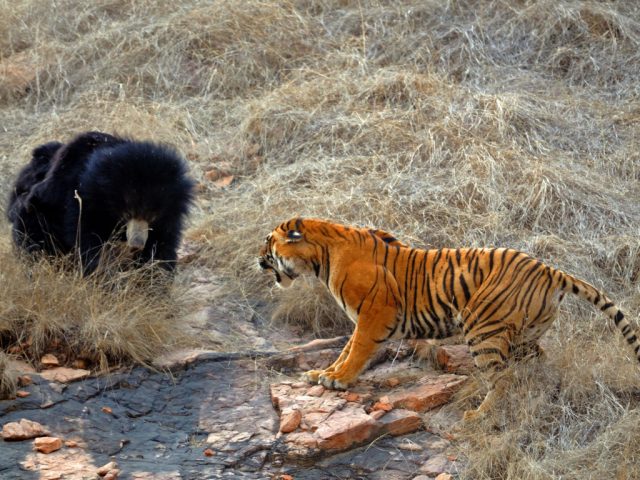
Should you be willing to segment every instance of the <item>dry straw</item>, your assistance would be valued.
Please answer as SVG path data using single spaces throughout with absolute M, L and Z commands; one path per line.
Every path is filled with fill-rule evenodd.
M 182 272 L 204 263 L 225 281 L 227 296 L 253 309 L 263 320 L 307 325 L 321 336 L 351 327 L 329 298 L 311 282 L 300 282 L 292 292 L 281 293 L 256 269 L 255 256 L 266 234 L 282 220 L 298 214 L 385 228 L 415 246 L 500 245 L 523 249 L 606 290 L 632 319 L 640 313 L 640 135 L 640 3 L 557 0 L 426 1 L 422 0 L 344 2 L 340 0 L 210 2 L 195 0 L 182 2 L 105 0 L 94 2 L 25 0 L 0 4 L 0 148 L 0 188 L 4 193 L 32 147 L 51 138 L 68 139 L 72 132 L 94 128 L 174 143 L 189 157 L 193 173 L 202 183 L 189 240 L 203 246 L 200 259 Z M 638 397 L 640 375 L 625 346 L 603 318 L 588 305 L 568 300 L 546 339 L 548 359 L 518 367 L 518 381 L 497 420 L 468 430 L 459 445 L 468 466 L 462 477 L 476 479 L 639 478 Z M 65 277 L 66 287 L 47 293 L 41 302 L 78 303 L 69 299 L 68 288 L 84 288 Z M 9 267 L 2 267 L 11 285 L 26 281 L 5 247 Z M 231 187 L 219 188 L 204 174 L 213 169 L 235 177 Z M 28 298 L 1 299 L 28 319 Z M 100 312 L 92 309 L 99 319 L 118 316 Z

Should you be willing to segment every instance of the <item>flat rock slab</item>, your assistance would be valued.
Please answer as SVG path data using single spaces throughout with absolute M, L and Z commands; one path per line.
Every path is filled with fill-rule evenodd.
M 91 372 L 88 370 L 63 367 L 56 367 L 50 369 L 41 371 L 38 374 L 47 380 L 62 383 L 71 383 L 85 378 L 89 376 Z
M 416 431 L 424 425 L 419 413 L 439 406 L 449 401 L 452 396 L 462 385 L 468 377 L 450 374 L 428 375 L 411 382 L 394 382 L 392 386 L 381 390 L 379 374 L 374 371 L 361 378 L 356 385 L 357 392 L 344 392 L 326 389 L 322 386 L 288 381 L 271 384 L 270 389 L 271 401 L 280 415 L 279 438 L 279 451 L 287 458 L 302 461 L 344 451 L 370 442 L 382 435 L 402 435 Z M 400 373 L 408 369 L 408 363 L 397 363 L 391 370 L 388 366 L 379 368 L 389 374 Z

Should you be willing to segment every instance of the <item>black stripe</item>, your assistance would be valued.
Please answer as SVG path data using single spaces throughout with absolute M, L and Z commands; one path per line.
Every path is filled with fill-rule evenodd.
M 440 258 L 442 254 L 442 250 L 438 250 L 433 261 L 432 270 L 432 276 L 435 276 L 435 270 L 438 264 Z
M 495 354 L 499 355 L 502 360 L 506 360 L 506 357 L 499 348 L 482 348 L 471 352 L 473 357 L 476 357 L 480 355 L 491 355 Z
M 489 338 L 505 331 L 507 327 L 503 323 L 503 318 L 498 322 L 500 325 L 499 327 L 487 332 L 480 333 L 470 338 L 467 342 L 469 346 L 474 346 Z M 485 328 L 489 325 L 483 325 L 483 328 Z
M 616 326 L 621 322 L 624 317 L 623 313 L 620 311 L 618 311 L 614 318 L 614 321 Z
M 637 339 L 636 335 L 633 335 L 633 336 L 627 339 L 627 340 L 629 344 L 633 344 L 635 343 Z
M 341 284 L 339 293 L 340 295 L 340 299 L 342 303 L 343 307 L 343 308 L 346 312 L 346 303 L 344 299 L 343 292 L 343 288 L 345 283 L 348 276 L 348 274 L 345 274 L 345 276 Z
M 461 273 L 459 278 L 461 287 L 462 287 L 465 298 L 465 303 L 469 301 L 470 297 L 470 292 L 467 284 L 464 278 L 464 274 Z
M 449 267 L 451 271 L 451 278 L 450 285 L 452 302 L 455 309 L 458 310 L 458 305 L 457 298 L 455 292 L 455 270 L 450 256 L 448 261 Z M 455 251 L 458 252 L 458 250 Z
M 601 311 L 603 311 L 603 312 L 609 308 L 614 306 L 614 304 L 610 302 L 607 303 L 601 307 Z

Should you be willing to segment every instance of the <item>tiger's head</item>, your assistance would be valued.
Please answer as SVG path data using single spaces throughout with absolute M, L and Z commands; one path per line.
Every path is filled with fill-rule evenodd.
M 300 275 L 308 274 L 318 276 L 329 275 L 330 267 L 329 249 L 333 247 L 347 248 L 351 255 L 363 254 L 368 256 L 372 247 L 379 242 L 387 246 L 400 247 L 407 247 L 393 235 L 383 230 L 342 225 L 325 220 L 293 218 L 279 225 L 268 235 L 262 248 L 259 253 L 258 264 L 265 271 L 272 271 L 279 286 L 287 288 Z
M 303 230 L 304 226 L 302 219 L 297 218 L 281 224 L 267 236 L 264 244 L 259 253 L 258 264 L 263 271 L 272 271 L 275 276 L 276 283 L 283 288 L 289 287 L 294 280 L 301 275 L 314 272 L 314 265 L 317 265 L 316 259 L 316 249 L 306 241 Z

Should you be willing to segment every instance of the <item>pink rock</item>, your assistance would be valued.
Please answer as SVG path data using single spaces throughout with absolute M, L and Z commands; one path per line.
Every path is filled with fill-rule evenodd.
M 441 474 L 446 472 L 450 467 L 450 463 L 445 455 L 439 454 L 427 460 L 420 468 L 420 472 L 433 477 Z
M 376 420 L 378 420 L 384 416 L 387 412 L 384 410 L 374 410 L 369 413 L 370 416 Z
M 419 412 L 425 411 L 436 407 L 448 402 L 453 394 L 462 386 L 467 377 L 455 375 L 442 375 L 425 380 L 424 384 L 403 391 L 395 392 L 389 395 L 389 400 L 394 408 L 402 408 Z
M 366 441 L 377 431 L 376 421 L 361 409 L 358 410 L 340 411 L 335 412 L 322 424 L 318 428 L 316 432 L 319 447 L 324 450 L 343 450 Z
M 2 431 L 2 436 L 4 440 L 23 440 L 48 435 L 48 431 L 40 424 L 26 419 L 22 419 L 18 422 L 11 422 L 4 425 Z
M 287 435 L 284 441 L 289 444 L 293 444 L 309 449 L 316 449 L 318 446 L 318 441 L 317 437 L 313 434 L 308 432 L 294 432 Z
M 475 368 L 474 362 L 467 345 L 462 344 L 460 345 L 448 345 L 436 347 L 436 361 L 442 370 L 449 373 L 453 373 L 468 374 L 472 373 Z
M 393 405 L 392 404 L 388 402 L 378 401 L 372 406 L 372 410 L 375 411 L 381 410 L 387 412 L 392 410 L 393 409 Z
M 383 433 L 384 432 L 394 436 L 401 435 L 413 432 L 424 426 L 420 415 L 416 412 L 402 409 L 394 409 L 377 421 Z
M 280 426 L 279 431 L 283 433 L 288 433 L 293 431 L 297 429 L 301 422 L 302 418 L 302 414 L 300 410 L 296 409 L 297 410 L 290 410 L 282 413 L 280 421 Z
M 46 368 L 56 367 L 59 366 L 59 361 L 56 356 L 55 356 L 51 354 L 45 354 L 41 359 L 40 361 L 43 367 Z
M 46 454 L 51 453 L 58 450 L 62 447 L 62 440 L 57 437 L 39 437 L 34 440 L 34 448 L 39 452 Z
M 59 367 L 53 368 L 40 372 L 40 375 L 44 378 L 49 381 L 55 381 L 61 383 L 68 383 L 76 381 L 85 378 L 91 374 L 90 370 L 67 368 L 69 367 Z
M 453 476 L 451 474 L 447 473 L 442 473 L 435 477 L 435 480 L 453 480 Z
M 97 469 L 96 472 L 97 475 L 103 477 L 112 470 L 117 468 L 118 466 L 116 462 L 112 461 L 108 463 Z
M 325 391 L 325 387 L 322 385 L 315 385 L 307 390 L 306 395 L 314 397 L 321 397 Z

